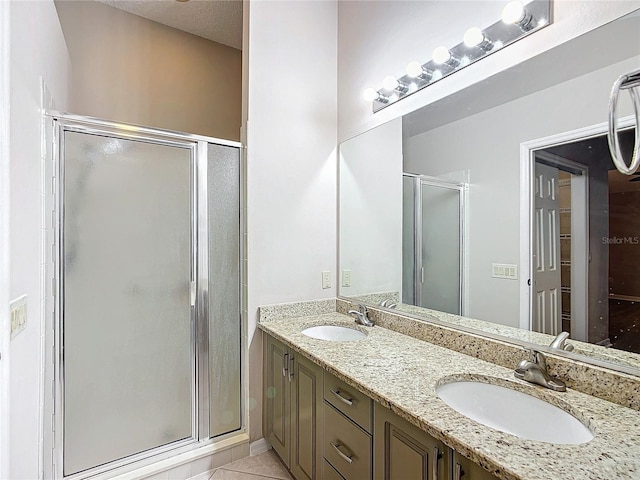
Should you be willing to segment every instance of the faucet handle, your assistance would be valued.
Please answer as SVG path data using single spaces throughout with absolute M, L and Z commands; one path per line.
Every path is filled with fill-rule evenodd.
M 566 342 L 570 335 L 569 332 L 563 331 L 558 334 L 550 344 L 549 347 L 569 351 L 574 351 L 574 346 Z
M 532 359 L 533 363 L 539 365 L 542 370 L 546 372 L 547 370 L 547 365 L 546 358 L 541 352 L 532 349 L 531 351 Z

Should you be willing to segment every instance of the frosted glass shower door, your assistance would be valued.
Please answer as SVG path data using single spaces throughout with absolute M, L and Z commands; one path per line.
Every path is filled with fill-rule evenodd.
M 422 246 L 421 250 L 422 274 L 422 281 L 419 306 L 460 315 L 461 304 L 461 190 L 423 182 L 421 186 L 421 216 Z
M 210 435 L 214 437 L 239 429 L 241 425 L 241 363 L 240 282 L 240 149 L 219 145 L 208 144 L 207 184 L 209 285 L 208 283 L 209 331 L 209 381 L 211 409 L 210 414 Z
M 66 131 L 63 138 L 63 193 L 62 340 L 63 350 L 64 476 L 69 475 L 165 445 L 191 440 L 195 436 L 194 405 L 194 352 L 192 348 L 192 315 L 190 287 L 193 276 L 191 193 L 193 150 L 188 147 Z
M 415 304 L 416 300 L 415 298 L 416 294 L 415 290 L 416 280 L 416 236 L 415 225 L 416 207 L 415 203 L 416 189 L 416 180 L 419 186 L 419 179 L 413 176 L 403 175 L 403 182 L 402 186 L 403 192 L 402 210 L 403 214 L 402 247 L 402 303 L 411 304 Z

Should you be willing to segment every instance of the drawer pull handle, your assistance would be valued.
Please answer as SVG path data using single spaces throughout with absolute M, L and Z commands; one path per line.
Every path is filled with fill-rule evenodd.
M 341 395 L 341 393 L 339 389 L 337 390 L 331 390 L 332 393 L 337 397 L 344 403 L 350 406 L 354 405 L 353 404 L 353 399 L 351 398 L 347 398 Z
M 294 374 L 294 357 L 292 353 L 289 358 L 288 377 L 288 381 L 291 382 L 292 382 Z
M 343 453 L 340 449 L 343 445 L 340 443 L 335 444 L 332 442 L 329 444 L 333 447 L 340 457 L 350 464 L 352 464 L 353 460 L 353 454 L 347 455 Z
M 433 480 L 439 480 L 439 461 L 442 457 L 443 456 L 440 452 L 438 447 L 434 447 L 434 449 L 432 463 L 433 468 L 432 473 Z
M 289 354 L 287 353 L 285 353 L 282 358 L 282 376 L 285 377 L 287 376 L 287 372 L 288 358 Z

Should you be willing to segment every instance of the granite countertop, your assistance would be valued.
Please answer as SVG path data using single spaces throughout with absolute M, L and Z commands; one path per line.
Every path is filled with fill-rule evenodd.
M 501 479 L 546 480 L 553 479 L 640 480 L 640 412 L 569 389 L 565 392 L 556 392 L 515 379 L 512 370 L 377 326 L 372 328 L 356 325 L 351 317 L 338 313 L 326 313 L 312 316 L 270 320 L 259 324 L 259 328 L 282 341 L 343 380 L 488 470 Z M 583 445 L 563 445 L 525 440 L 482 425 L 460 414 L 440 400 L 435 389 L 440 384 L 463 379 L 473 379 L 510 387 L 543 399 L 571 413 L 588 426 L 596 437 Z M 299 333 L 305 328 L 318 325 L 344 325 L 366 332 L 368 337 L 358 341 L 338 342 L 313 339 Z

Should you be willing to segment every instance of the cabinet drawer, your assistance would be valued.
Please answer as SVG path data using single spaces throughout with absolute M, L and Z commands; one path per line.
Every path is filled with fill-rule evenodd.
M 347 480 L 364 480 L 371 479 L 372 466 L 371 458 L 372 440 L 370 435 L 361 429 L 328 403 L 324 402 L 324 423 L 325 427 L 324 438 L 324 455 L 327 461 Z
M 342 477 L 325 459 L 323 462 L 323 474 L 322 479 L 325 480 L 344 480 L 344 477 Z
M 370 433 L 372 432 L 372 400 L 368 397 L 326 371 L 324 373 L 324 399 L 347 416 L 365 430 Z

